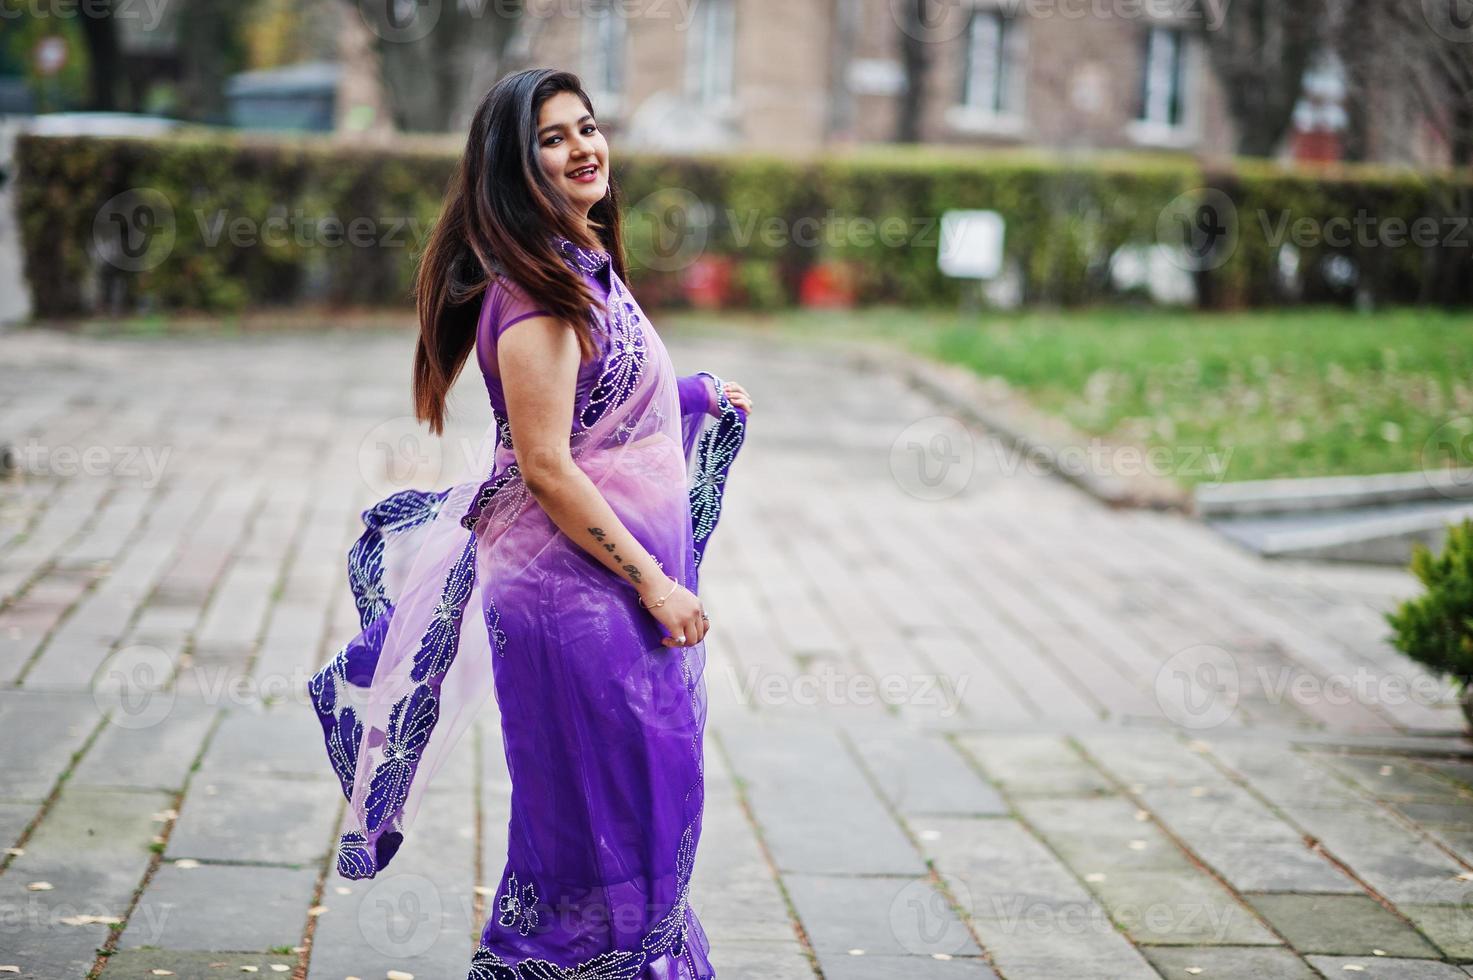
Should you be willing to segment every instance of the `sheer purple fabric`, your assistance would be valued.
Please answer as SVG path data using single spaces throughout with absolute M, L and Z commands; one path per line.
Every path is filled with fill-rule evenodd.
M 495 337 L 534 311 L 514 286 L 498 282 L 484 299 L 477 352 L 495 415 L 491 472 L 484 481 L 395 494 L 363 512 L 365 531 L 349 554 L 349 573 L 363 628 L 311 680 L 310 690 L 332 764 L 349 804 L 336 855 L 338 872 L 346 878 L 372 878 L 390 862 L 412 825 L 429 783 L 491 692 L 497 699 L 512 790 L 507 859 L 470 968 L 469 980 L 693 980 L 714 977 L 707 938 L 690 904 L 690 887 L 704 800 L 702 745 L 706 714 L 703 646 L 664 648 L 664 629 L 637 601 L 637 592 L 561 532 L 527 491 L 519 472 L 495 363 Z M 626 526 L 672 577 L 696 591 L 700 561 L 718 520 L 728 472 L 745 437 L 745 413 L 726 398 L 720 378 L 706 372 L 677 379 L 666 348 L 610 264 L 608 255 L 558 240 L 565 258 L 610 304 L 601 332 L 602 354 L 579 376 L 570 451 Z

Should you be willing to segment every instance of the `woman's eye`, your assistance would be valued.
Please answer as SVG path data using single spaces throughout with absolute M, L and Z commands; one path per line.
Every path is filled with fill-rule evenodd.
M 544 141 L 544 146 L 551 146 L 562 137 L 550 137 L 548 140 Z
M 586 136 L 592 133 L 597 131 L 597 127 L 591 124 L 590 124 L 583 129 Z

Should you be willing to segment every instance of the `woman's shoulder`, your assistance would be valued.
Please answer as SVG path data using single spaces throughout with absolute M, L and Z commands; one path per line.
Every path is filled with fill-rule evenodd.
M 493 339 L 503 331 L 515 323 L 535 315 L 550 315 L 534 297 L 523 287 L 504 273 L 493 272 L 488 281 L 483 299 L 479 332 Z
M 497 306 L 510 302 L 525 301 L 531 298 L 531 293 L 505 272 L 493 270 L 489 277 L 485 294 L 486 305 Z

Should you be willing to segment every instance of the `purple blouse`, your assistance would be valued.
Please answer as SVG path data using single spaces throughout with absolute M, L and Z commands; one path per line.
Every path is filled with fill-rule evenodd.
M 518 323 L 535 316 L 552 316 L 550 312 L 543 308 L 521 287 L 504 275 L 495 275 L 485 291 L 477 325 L 476 346 L 477 359 L 495 412 L 502 425 L 507 417 L 506 406 L 497 357 L 497 344 L 502 334 Z M 573 256 L 583 270 L 585 281 L 598 299 L 607 303 L 615 274 L 606 254 L 595 258 L 564 240 L 566 253 Z M 701 410 L 714 416 L 719 411 L 715 395 L 709 383 L 698 373 L 677 378 L 682 415 Z M 575 392 L 575 405 L 581 405 L 597 380 L 611 345 L 607 332 L 607 319 L 600 314 L 599 325 L 605 328 L 601 337 L 600 356 L 583 362 L 580 367 Z M 502 441 L 509 444 L 509 436 Z

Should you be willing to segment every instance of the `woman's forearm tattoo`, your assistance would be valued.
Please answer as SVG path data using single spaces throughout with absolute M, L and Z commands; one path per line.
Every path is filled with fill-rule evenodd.
M 613 553 L 614 558 L 635 584 L 639 584 L 642 580 L 642 576 L 637 567 L 626 562 L 617 552 L 614 544 L 606 540 L 606 532 L 601 527 L 589 527 L 589 531 L 602 545 L 607 552 Z

